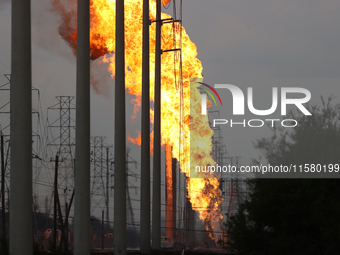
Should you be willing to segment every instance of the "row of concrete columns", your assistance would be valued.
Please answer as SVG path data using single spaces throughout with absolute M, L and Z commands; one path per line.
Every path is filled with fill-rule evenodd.
M 142 136 L 141 169 L 141 230 L 140 234 L 141 238 L 141 254 L 150 254 L 150 246 L 150 127 L 149 76 L 149 26 L 150 22 L 149 17 L 149 0 L 143 0 L 143 70 L 142 93 Z M 154 99 L 154 140 L 153 171 L 152 226 L 152 249 L 161 249 L 161 0 L 156 0 L 156 35 L 155 58 L 155 76 Z
M 32 148 L 31 89 L 32 85 L 31 70 L 31 0 L 12 0 L 12 68 L 10 100 L 11 105 L 11 167 L 10 240 L 10 255 L 32 254 L 33 250 L 32 197 Z M 78 1 L 77 26 L 77 65 L 76 98 L 76 157 L 75 180 L 75 214 L 74 255 L 85 255 L 90 254 L 90 111 L 90 44 L 89 33 L 90 27 L 89 0 Z M 126 130 L 125 117 L 125 57 L 124 34 L 124 0 L 116 0 L 116 42 L 115 113 L 115 167 L 114 220 L 115 224 L 114 233 L 114 248 L 115 254 L 126 254 L 126 143 L 125 134 Z M 149 68 L 149 0 L 144 0 L 143 15 L 143 58 L 142 141 L 141 226 L 141 252 L 150 254 L 150 139 Z M 161 181 L 160 177 L 161 162 L 160 147 L 161 137 L 160 130 L 161 126 L 160 101 L 161 84 L 160 69 L 160 30 L 161 26 L 160 19 L 161 0 L 157 0 L 156 47 L 155 106 L 155 118 L 154 122 L 155 134 L 154 140 L 153 205 L 153 227 L 152 232 L 153 248 L 160 249 L 160 188 Z

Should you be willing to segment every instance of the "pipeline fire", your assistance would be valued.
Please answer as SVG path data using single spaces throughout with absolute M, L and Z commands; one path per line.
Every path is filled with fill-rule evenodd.
M 171 145 L 173 149 L 172 156 L 180 162 L 182 172 L 190 177 L 190 171 L 188 167 L 191 156 L 196 165 L 216 165 L 211 155 L 212 145 L 211 139 L 213 132 L 208 123 L 207 115 L 200 115 L 200 94 L 198 89 L 190 88 L 190 79 L 195 77 L 202 78 L 202 65 L 197 56 L 197 47 L 190 39 L 184 28 L 177 24 L 167 23 L 162 25 L 162 49 L 166 50 L 180 47 L 178 39 L 182 31 L 182 68 L 184 104 L 182 108 L 182 116 L 180 109 L 180 89 L 176 86 L 174 81 L 180 78 L 179 53 L 169 52 L 164 52 L 161 59 L 162 65 L 161 77 L 162 81 L 162 106 L 161 121 L 162 145 Z M 142 76 L 142 0 L 125 0 L 125 30 L 126 92 L 135 96 L 132 102 L 134 106 L 134 114 L 131 118 L 135 118 L 141 106 Z M 108 63 L 112 79 L 115 75 L 115 0 L 92 0 L 90 5 L 91 25 L 90 36 L 91 60 Z M 188 196 L 194 210 L 198 211 L 200 219 L 205 223 L 207 230 L 213 230 L 212 220 L 218 221 L 221 217 L 220 206 L 222 201 L 218 178 L 207 178 L 202 172 L 202 178 L 187 178 Z M 77 36 L 76 29 L 76 0 L 51 0 L 54 8 L 61 20 L 59 31 L 61 37 L 65 40 L 75 53 Z M 150 99 L 154 100 L 155 36 L 155 23 L 150 24 Z M 156 0 L 150 0 L 150 20 L 156 20 Z M 140 144 L 140 132 L 136 139 L 128 136 L 128 140 L 135 143 Z M 191 106 L 190 112 L 190 94 L 193 102 L 197 102 L 197 106 Z M 162 19 L 170 19 L 169 15 L 162 13 Z M 166 4 L 171 0 L 162 0 L 162 4 Z M 179 124 L 182 119 L 182 130 L 179 129 Z M 153 108 L 150 114 L 153 123 Z M 175 34 L 177 40 L 173 40 Z

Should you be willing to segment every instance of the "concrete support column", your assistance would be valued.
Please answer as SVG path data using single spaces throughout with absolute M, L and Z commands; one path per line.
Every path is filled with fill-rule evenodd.
M 150 254 L 150 97 L 149 82 L 150 78 L 149 65 L 150 67 L 149 58 L 149 0 L 143 0 L 143 42 L 142 65 L 142 125 L 141 130 L 142 134 L 141 153 L 141 206 L 140 217 L 141 221 L 140 230 L 140 250 L 142 254 Z
M 173 215 L 173 238 L 176 239 L 177 237 L 177 229 L 176 231 L 177 223 L 177 216 L 176 218 L 177 210 L 177 200 L 176 202 L 177 194 L 177 187 L 176 189 L 177 183 L 177 173 L 176 175 L 177 160 L 174 158 L 172 158 L 172 197 Z
M 76 159 L 75 170 L 75 202 L 74 225 L 74 255 L 90 255 L 90 168 L 90 41 L 89 37 L 90 25 L 89 0 L 78 0 L 77 33 L 77 52 L 76 97 L 76 148 L 75 155 Z
M 152 249 L 161 249 L 161 21 L 161 0 L 156 0 L 157 5 L 156 10 L 156 35 L 155 58 L 155 84 L 154 107 L 154 145 L 153 168 L 153 183 L 152 216 Z
M 11 168 L 10 191 L 10 255 L 20 255 L 24 254 L 31 255 L 33 252 L 33 221 L 32 208 L 33 204 L 32 193 L 32 118 L 31 111 L 32 107 L 31 90 L 32 85 L 31 72 L 31 0 L 12 0 L 12 34 L 11 65 L 10 106 L 10 124 Z
M 126 134 L 125 89 L 125 66 L 124 15 L 124 0 L 116 0 L 116 48 L 115 55 L 116 53 L 115 80 L 115 119 L 114 152 L 115 156 L 114 158 L 115 162 L 114 175 L 114 255 L 125 255 L 127 242 L 126 241 L 127 236 L 126 235 Z

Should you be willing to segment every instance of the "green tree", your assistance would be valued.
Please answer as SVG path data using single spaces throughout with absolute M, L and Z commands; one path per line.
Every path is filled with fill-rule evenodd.
M 227 225 L 230 246 L 244 254 L 339 254 L 340 248 L 340 180 L 335 178 L 325 179 L 301 179 L 255 179 L 249 180 L 250 193 L 248 201 L 243 204 L 239 212 L 228 220 Z M 268 163 L 272 165 L 309 164 L 340 164 L 340 105 L 331 105 L 331 98 L 320 107 L 314 106 L 309 108 L 313 116 L 304 116 L 291 112 L 289 118 L 297 119 L 299 126 L 289 129 L 280 129 L 274 128 L 272 137 L 259 139 L 254 146 L 262 151 Z

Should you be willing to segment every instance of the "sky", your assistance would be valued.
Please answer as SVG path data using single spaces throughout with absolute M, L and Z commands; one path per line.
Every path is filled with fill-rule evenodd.
M 204 81 L 209 84 L 232 84 L 241 88 L 246 95 L 246 87 L 253 87 L 254 93 L 254 106 L 260 109 L 268 109 L 271 104 L 271 87 L 301 87 L 310 90 L 312 95 L 311 103 L 321 104 L 320 96 L 327 98 L 331 95 L 338 96 L 340 91 L 339 84 L 340 78 L 340 18 L 338 14 L 340 7 L 340 1 L 298 1 L 294 0 L 282 1 L 261 0 L 249 1 L 234 1 L 216 0 L 210 1 L 198 0 L 192 1 L 186 0 L 183 4 L 183 24 L 192 40 L 198 47 L 198 58 L 202 61 Z M 249 164 L 251 158 L 256 158 L 260 155 L 253 148 L 252 143 L 261 137 L 268 136 L 272 133 L 269 128 L 249 129 L 223 127 L 225 141 L 230 155 L 241 156 L 244 164 Z M 214 108 L 220 111 L 221 118 L 230 119 L 231 97 L 226 93 L 221 92 L 221 96 L 224 106 Z M 259 118 L 246 113 L 245 119 Z M 339 102 L 339 98 L 335 98 L 334 102 Z
M 199 58 L 203 66 L 204 81 L 208 84 L 235 84 L 245 92 L 247 87 L 254 87 L 254 105 L 264 109 L 270 107 L 272 87 L 301 87 L 310 90 L 312 95 L 311 103 L 321 104 L 320 97 L 338 96 L 340 91 L 340 1 L 336 0 L 280 0 L 183 0 L 183 25 L 191 39 L 197 46 Z M 42 0 L 32 0 L 32 60 L 33 86 L 40 90 L 42 106 L 46 108 L 56 103 L 55 96 L 75 95 L 76 62 L 71 50 L 58 34 L 59 19 L 51 9 L 50 1 Z M 107 136 L 106 143 L 113 144 L 113 98 L 114 82 L 105 66 L 91 65 L 92 70 L 100 74 L 100 95 L 92 89 L 91 100 L 91 136 Z M 253 142 L 262 137 L 270 136 L 271 132 L 267 127 L 256 129 L 223 127 L 223 136 L 230 156 L 241 156 L 243 164 L 250 164 L 252 158 L 258 158 L 261 154 L 253 149 Z M 7 82 L 3 74 L 10 73 L 11 10 L 9 0 L 0 0 L 0 85 Z M 226 92 L 220 92 L 225 106 L 213 108 L 220 111 L 221 118 L 230 119 L 231 96 Z M 134 121 L 127 117 L 127 131 L 133 135 L 140 127 L 140 118 Z M 140 151 L 138 146 L 128 143 L 132 155 L 139 163 L 140 159 Z M 133 106 L 127 103 L 127 115 L 132 116 Z M 250 119 L 255 117 L 247 112 L 245 118 Z M 4 97 L 0 97 L 1 106 L 5 101 Z M 339 103 L 339 98 L 335 97 L 334 102 Z M 132 96 L 127 96 L 127 102 L 131 100 Z M 172 6 L 166 11 L 171 13 Z
M 312 102 L 320 103 L 320 95 L 327 97 L 332 94 L 337 95 L 340 75 L 340 30 L 339 1 L 333 0 L 320 1 L 302 0 L 275 1 L 271 0 L 240 1 L 212 0 L 184 0 L 183 5 L 183 24 L 192 41 L 197 45 L 198 57 L 202 63 L 205 82 L 212 85 L 217 83 L 234 84 L 241 88 L 254 87 L 255 98 L 253 103 L 260 105 L 262 100 L 257 101 L 256 94 L 264 96 L 265 90 L 260 90 L 261 86 L 294 86 L 308 88 L 312 93 Z M 55 103 L 54 97 L 58 95 L 75 95 L 75 58 L 70 49 L 60 37 L 57 31 L 59 24 L 58 19 L 51 9 L 50 1 L 44 1 L 32 0 L 32 36 L 33 86 L 40 90 L 42 102 L 48 107 Z M 108 143 L 112 142 L 113 126 L 112 122 L 113 106 L 113 88 L 114 84 L 105 66 L 92 65 L 92 69 L 101 73 L 101 91 L 104 96 L 96 94 L 93 90 L 91 103 L 92 115 L 92 124 L 91 129 L 93 135 L 104 135 L 108 137 Z M 0 29 L 1 33 L 0 42 L 0 74 L 9 73 L 10 63 L 10 0 L 1 0 L 0 9 Z M 239 147 L 234 153 L 243 154 Z M 133 127 L 137 130 L 139 124 L 134 123 Z M 162 10 L 172 13 L 172 6 L 167 10 Z M 1 75 L 0 84 L 6 79 Z M 230 153 L 234 155 L 233 149 L 229 148 Z M 268 95 L 270 97 L 270 91 L 266 90 Z M 219 109 L 222 115 L 224 109 Z M 133 134 L 135 130 L 129 130 Z

